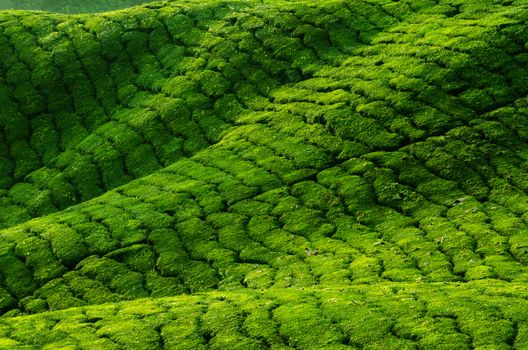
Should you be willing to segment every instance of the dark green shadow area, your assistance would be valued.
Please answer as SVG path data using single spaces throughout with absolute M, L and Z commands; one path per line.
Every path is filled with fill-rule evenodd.
M 4 0 L 0 2 L 0 10 L 9 10 L 13 9 L 24 10 L 39 10 L 52 12 L 67 13 L 71 14 L 78 13 L 86 13 L 101 12 L 121 9 L 146 3 L 152 1 L 144 0 L 93 0 L 89 1 L 75 0 Z

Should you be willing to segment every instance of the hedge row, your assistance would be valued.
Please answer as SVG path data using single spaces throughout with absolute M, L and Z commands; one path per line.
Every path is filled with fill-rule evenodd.
M 78 349 L 213 349 L 356 349 L 498 349 L 523 348 L 527 346 L 526 299 L 527 291 L 524 286 L 501 283 L 481 283 L 455 286 L 429 286 L 422 284 L 381 284 L 375 289 L 365 286 L 336 289 L 297 289 L 256 292 L 217 292 L 191 296 L 139 300 L 79 308 L 5 319 L 0 322 L 0 346 L 4 348 L 41 349 L 71 348 Z

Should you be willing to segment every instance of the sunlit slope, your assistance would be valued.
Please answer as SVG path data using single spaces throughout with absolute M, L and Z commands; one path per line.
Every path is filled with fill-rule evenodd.
M 527 119 L 527 11 L 523 2 L 388 2 L 375 0 L 324 2 L 170 2 L 97 15 L 77 16 L 14 11 L 0 13 L 0 226 L 0 330 L 6 346 L 93 348 L 98 340 L 103 348 L 186 348 L 277 347 L 308 348 L 327 344 L 386 349 L 381 330 L 399 339 L 394 349 L 524 348 L 528 321 L 523 312 L 514 314 L 510 308 L 523 303 L 528 273 Z M 271 329 L 264 335 L 247 329 L 255 311 Z M 303 319 L 330 333 L 312 338 L 300 331 Z M 446 327 L 443 340 L 434 342 L 435 326 L 421 327 L 421 322 L 439 322 Z M 63 328 L 86 328 L 86 339 L 74 341 Z M 218 341 L 224 323 L 233 317 L 233 333 Z M 173 303 L 197 313 L 190 322 L 181 311 L 170 311 Z M 482 316 L 472 324 L 467 315 L 482 307 Z M 407 307 L 391 308 L 403 299 L 417 302 Z M 27 337 L 28 329 L 42 329 L 42 337 Z M 336 297 L 335 311 L 320 300 Z M 128 338 L 129 326 L 145 336 Z M 363 320 L 374 313 L 383 325 Z M 138 307 L 132 315 L 115 311 Z M 117 305 L 92 306 L 143 298 Z M 216 307 L 217 298 L 231 300 Z M 87 310 L 101 314 L 94 319 Z M 145 339 L 144 345 L 128 343 Z
M 459 285 L 401 283 L 381 284 L 374 288 L 368 285 L 336 289 L 293 289 L 258 291 L 221 292 L 166 298 L 143 299 L 2 319 L 0 323 L 0 349 L 136 349 L 140 350 L 183 349 L 235 349 L 244 350 L 267 349 L 368 349 L 391 350 L 414 349 L 525 349 L 528 345 L 528 328 L 525 322 L 528 307 L 526 286 L 514 287 L 509 283 L 488 280 Z

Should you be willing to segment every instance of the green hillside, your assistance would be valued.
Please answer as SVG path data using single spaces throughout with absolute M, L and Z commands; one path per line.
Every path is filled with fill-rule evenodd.
M 0 11 L 0 349 L 344 349 L 489 350 L 528 349 L 528 2 L 521 0 L 335 0 L 327 1 L 179 0 L 151 3 L 119 11 L 81 15 L 23 11 Z

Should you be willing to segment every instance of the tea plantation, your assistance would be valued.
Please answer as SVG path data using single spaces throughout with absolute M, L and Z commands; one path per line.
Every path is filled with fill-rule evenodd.
M 528 349 L 528 2 L 524 0 L 207 0 L 179 0 L 152 3 L 93 15 L 17 10 L 0 11 L 0 349 L 344 349 L 489 350 Z M 86 12 L 82 6 L 62 12 Z
M 25 10 L 39 10 L 66 13 L 80 13 L 99 12 L 120 9 L 149 2 L 149 0 L 77 0 L 0 0 L 0 10 L 20 9 Z

